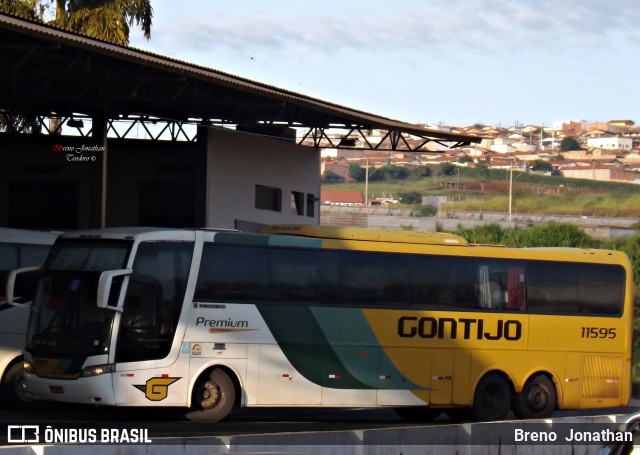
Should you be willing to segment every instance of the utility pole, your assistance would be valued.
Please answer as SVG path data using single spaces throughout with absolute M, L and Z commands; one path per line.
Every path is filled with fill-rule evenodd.
M 512 198 L 513 176 L 513 160 L 512 158 L 511 163 L 509 177 L 509 200 L 508 217 L 508 221 L 511 222 L 512 220 Z
M 365 159 L 366 157 L 365 166 L 365 194 L 364 203 L 365 207 L 368 207 L 368 193 L 369 167 L 369 160 L 368 156 L 365 151 Z

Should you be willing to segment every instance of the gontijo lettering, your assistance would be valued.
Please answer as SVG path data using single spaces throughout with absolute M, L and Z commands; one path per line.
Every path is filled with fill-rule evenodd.
M 522 335 L 522 323 L 517 320 L 499 320 L 492 324 L 485 325 L 485 320 L 481 318 L 444 318 L 403 316 L 398 319 L 398 336 L 405 338 L 419 337 L 424 338 L 444 338 L 457 339 L 460 331 L 463 339 L 490 340 L 498 340 L 503 339 L 511 341 L 518 341 Z

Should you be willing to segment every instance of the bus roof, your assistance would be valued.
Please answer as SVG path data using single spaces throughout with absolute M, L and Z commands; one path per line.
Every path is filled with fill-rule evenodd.
M 463 246 L 469 245 L 464 238 L 453 234 L 436 232 L 419 232 L 396 230 L 375 229 L 351 227 L 344 227 L 309 225 L 272 225 L 260 229 L 260 233 L 275 235 L 292 235 L 324 239 L 353 240 L 378 242 L 416 244 Z
M 150 227 L 111 227 L 107 228 L 71 231 L 62 235 L 63 238 L 94 238 L 117 239 L 130 239 L 138 235 L 159 232 L 193 232 L 193 229 L 168 228 Z
M 16 229 L 0 227 L 0 243 L 32 244 L 41 245 L 52 245 L 60 234 L 61 233 L 42 231 Z

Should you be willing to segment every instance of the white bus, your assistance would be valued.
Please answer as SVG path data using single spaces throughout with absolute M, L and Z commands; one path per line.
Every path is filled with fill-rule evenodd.
M 44 263 L 50 249 L 58 235 L 54 233 L 6 228 L 0 228 L 0 379 L 0 387 L 3 404 L 18 405 L 24 401 L 30 401 L 29 395 L 25 393 L 22 380 L 23 354 L 25 336 L 29 312 L 28 308 L 8 304 L 5 295 L 6 283 L 9 272 L 19 267 L 40 266 Z
M 401 416 L 426 418 L 469 409 L 476 420 L 502 420 L 511 410 L 521 418 L 547 417 L 557 409 L 624 406 L 630 398 L 633 275 L 627 255 L 614 251 L 555 248 L 514 249 L 470 244 L 451 234 L 281 225 L 256 234 L 196 230 L 112 229 L 67 233 L 58 238 L 43 268 L 30 317 L 25 350 L 25 383 L 35 398 L 111 406 L 183 406 L 192 420 L 216 421 L 225 417 L 234 406 L 386 406 L 395 408 Z M 6 292 L 11 302 L 14 294 L 11 280 Z

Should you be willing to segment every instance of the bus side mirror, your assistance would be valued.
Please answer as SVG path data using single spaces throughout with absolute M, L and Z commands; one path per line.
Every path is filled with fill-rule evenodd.
M 14 306 L 26 307 L 31 305 L 34 297 L 37 284 L 37 279 L 41 272 L 41 267 L 37 266 L 25 267 L 10 271 L 7 278 L 6 291 L 6 302 Z
M 125 291 L 132 271 L 131 269 L 122 269 L 120 270 L 112 270 L 102 272 L 99 279 L 97 294 L 97 308 L 110 309 L 116 311 L 122 311 Z

